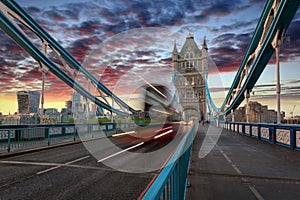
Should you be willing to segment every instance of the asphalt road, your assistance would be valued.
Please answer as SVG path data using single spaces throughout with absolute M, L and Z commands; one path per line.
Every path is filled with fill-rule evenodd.
M 183 136 L 185 131 L 190 127 L 184 126 L 179 130 L 177 125 L 173 127 L 174 132 L 150 141 L 148 136 L 141 136 L 143 131 L 139 130 L 136 137 L 125 135 L 112 138 L 105 138 L 107 144 L 103 143 L 103 139 L 93 140 L 87 142 L 66 146 L 0 159 L 0 200 L 13 199 L 31 199 L 94 199 L 137 199 L 150 182 L 157 170 L 157 166 L 161 167 L 164 162 L 169 156 Z M 166 127 L 161 127 L 162 130 L 155 132 L 151 137 L 162 134 L 171 128 Z M 143 134 L 155 131 L 156 129 L 146 128 Z M 115 149 L 109 148 L 114 145 L 117 146 Z M 103 158 L 104 162 L 97 162 Z M 140 146 L 134 146 L 142 142 Z
M 257 199 L 261 200 L 266 199 L 277 200 L 294 200 L 300 198 L 300 152 L 266 142 L 261 141 L 257 139 L 247 137 L 227 130 L 223 130 L 221 135 L 214 147 L 206 157 L 200 159 L 199 155 L 199 151 L 207 131 L 207 127 L 200 126 L 200 128 L 194 142 L 192 157 L 189 175 L 189 180 L 191 185 L 187 190 L 187 199 L 195 200 L 220 199 Z M 208 138 L 216 141 L 216 135 L 212 134 Z M 215 134 L 220 130 L 216 129 Z

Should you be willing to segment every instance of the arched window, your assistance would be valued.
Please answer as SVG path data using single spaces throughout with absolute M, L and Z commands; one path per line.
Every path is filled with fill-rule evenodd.
M 190 53 L 190 58 L 193 58 L 193 53 Z
M 191 90 L 187 90 L 186 93 L 186 98 L 189 99 L 194 98 L 194 92 Z
M 179 85 L 184 85 L 183 82 L 182 78 L 180 78 L 179 81 Z

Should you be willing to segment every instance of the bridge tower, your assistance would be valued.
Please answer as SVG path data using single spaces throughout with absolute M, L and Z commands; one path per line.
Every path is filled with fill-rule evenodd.
M 202 47 L 200 50 L 194 39 L 194 37 L 191 33 L 187 35 L 184 45 L 179 53 L 175 41 L 172 53 L 172 65 L 173 73 L 175 70 L 174 84 L 177 90 L 180 103 L 183 108 L 185 121 L 188 121 L 190 116 L 195 116 L 199 117 L 199 120 L 206 120 L 207 118 L 206 92 L 205 87 L 205 83 L 204 78 L 208 77 L 207 76 L 208 58 L 208 50 L 205 37 L 203 41 Z

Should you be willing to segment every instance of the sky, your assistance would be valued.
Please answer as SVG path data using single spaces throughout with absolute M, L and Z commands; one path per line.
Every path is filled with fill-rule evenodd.
M 166 80 L 170 77 L 171 61 L 171 54 L 174 42 L 180 50 L 186 37 L 191 32 L 200 48 L 204 37 L 206 37 L 210 57 L 216 66 L 216 70 L 209 70 L 209 86 L 217 106 L 221 105 L 228 89 L 232 82 L 252 36 L 266 1 L 256 0 L 235 0 L 231 1 L 219 0 L 206 1 L 198 0 L 132 0 L 115 0 L 105 1 L 99 0 L 87 1 L 79 0 L 75 1 L 69 0 L 16 0 L 38 23 L 97 78 L 114 92 L 124 94 L 133 92 L 126 89 L 128 85 L 138 85 L 143 78 L 147 77 L 151 81 Z M 38 63 L 34 60 L 0 29 L 0 111 L 4 114 L 17 112 L 17 101 L 16 92 L 20 90 L 36 90 L 41 91 L 42 76 Z M 300 44 L 300 14 L 299 9 L 286 34 L 292 39 L 289 45 L 283 43 L 280 56 L 281 65 L 282 109 L 288 114 L 296 104 L 294 115 L 300 115 L 300 68 L 299 64 L 300 58 L 299 48 Z M 254 88 L 250 100 L 257 101 L 267 105 L 272 109 L 276 109 L 275 70 L 275 60 L 274 55 Z M 48 71 L 46 75 L 45 90 L 45 107 L 50 108 L 54 107 L 60 109 L 65 106 L 65 101 L 71 99 L 72 89 Z M 55 62 L 59 63 L 51 50 L 49 54 Z M 39 47 L 38 40 L 33 37 Z

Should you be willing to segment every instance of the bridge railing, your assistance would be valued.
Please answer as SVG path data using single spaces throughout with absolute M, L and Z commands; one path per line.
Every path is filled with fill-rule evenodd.
M 139 199 L 145 200 L 152 199 L 185 199 L 186 188 L 188 184 L 188 179 L 187 179 L 190 160 L 192 149 L 192 145 L 195 134 L 197 124 L 195 123 L 190 130 L 184 137 L 178 146 L 176 150 L 172 156 L 166 164 L 164 168 L 162 168 L 158 175 L 151 184 L 149 188 L 140 195 Z
M 253 123 L 233 122 L 225 122 L 225 129 L 240 133 L 240 134 L 259 139 L 260 140 L 269 142 L 273 144 L 277 144 L 291 149 L 300 150 L 300 125 L 288 124 L 277 124 L 257 123 Z
M 134 126 L 134 124 L 130 123 L 105 123 L 101 124 L 86 124 L 80 125 L 76 124 L 65 124 L 43 125 L 0 125 L 0 154 L 17 150 L 21 150 L 38 147 L 49 146 L 55 144 L 88 139 L 93 139 L 106 136 L 109 136 L 119 129 L 125 130 Z M 78 131 L 81 134 L 79 139 Z

